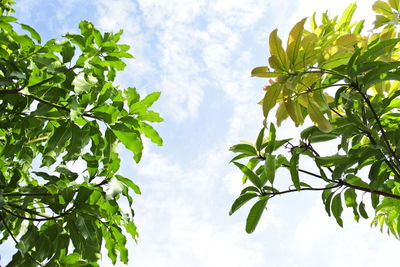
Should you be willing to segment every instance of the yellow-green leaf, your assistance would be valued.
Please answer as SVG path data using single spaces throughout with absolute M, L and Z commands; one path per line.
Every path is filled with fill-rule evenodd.
M 303 34 L 304 26 L 304 24 L 306 20 L 306 18 L 304 18 L 293 27 L 289 34 L 287 45 L 287 51 L 286 49 L 287 56 L 290 62 L 291 66 L 294 66 L 296 61 L 297 56 L 299 52 L 300 47 Z
M 390 6 L 385 2 L 381 1 L 377 1 L 373 4 L 372 8 L 374 11 L 383 15 L 391 18 L 393 15 L 393 13 Z
M 267 66 L 261 66 L 263 67 L 258 67 L 254 68 L 251 72 L 251 76 L 258 77 L 276 77 L 280 75 L 281 75 L 281 73 L 273 72 L 271 72 Z
M 281 103 L 278 108 L 276 113 L 276 117 L 277 125 L 280 126 L 282 121 L 283 121 L 289 117 L 287 116 L 289 116 L 284 103 Z
M 357 6 L 356 3 L 351 3 L 346 9 L 343 14 L 337 25 L 337 27 L 338 29 L 343 28 L 345 29 L 350 23 L 355 10 L 356 10 Z
M 281 84 L 277 83 L 275 83 L 269 87 L 264 97 L 263 102 L 263 113 L 265 118 L 269 117 L 268 116 L 269 111 L 274 107 L 279 96 L 281 92 Z
M 307 110 L 309 115 L 311 119 L 322 132 L 328 132 L 332 131 L 332 127 L 329 121 L 326 119 L 321 111 L 319 106 L 311 99 L 310 99 L 308 103 L 308 107 Z
M 311 30 L 314 32 L 317 28 L 316 22 L 315 19 L 316 12 L 313 12 L 313 15 L 311 16 L 310 23 Z
M 302 117 L 300 106 L 297 100 L 292 100 L 290 94 L 290 90 L 285 86 L 284 86 L 282 91 L 283 93 L 283 101 L 285 105 L 287 112 L 291 118 L 295 123 L 297 126 L 302 124 L 303 122 L 303 115 Z
M 399 11 L 400 7 L 400 0 L 389 0 L 389 3 L 390 7 L 398 11 Z
M 358 42 L 362 39 L 361 35 L 357 34 L 347 34 L 340 37 L 336 40 L 336 45 L 343 46 L 352 46 Z
M 278 37 L 277 33 L 277 29 L 273 30 L 275 31 L 272 31 L 269 37 L 269 47 L 271 56 L 276 56 L 277 59 L 281 70 L 287 70 L 288 68 L 288 61 L 287 56 L 282 46 L 282 42 L 280 38 Z

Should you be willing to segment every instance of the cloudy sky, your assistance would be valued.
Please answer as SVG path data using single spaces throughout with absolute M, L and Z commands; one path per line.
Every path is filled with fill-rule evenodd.
M 400 242 L 369 226 L 369 220 L 356 224 L 350 210 L 345 212 L 344 229 L 340 228 L 333 219 L 326 215 L 319 193 L 306 192 L 278 197 L 269 202 L 269 210 L 263 217 L 256 231 L 251 235 L 244 233 L 248 206 L 229 217 L 228 212 L 241 187 L 241 175 L 235 166 L 227 164 L 233 155 L 227 149 L 243 139 L 253 140 L 262 126 L 262 114 L 257 102 L 262 98 L 265 80 L 249 77 L 253 67 L 267 64 L 267 36 L 274 28 L 278 28 L 280 36 L 284 37 L 293 24 L 316 11 L 329 10 L 332 15 L 338 14 L 351 2 L 346 0 L 329 1 L 313 0 L 167 0 L 99 0 L 95 1 L 61 0 L 19 0 L 16 6 L 17 16 L 21 22 L 31 25 L 41 33 L 43 39 L 58 38 L 67 32 L 76 32 L 80 20 L 90 20 L 103 31 L 116 31 L 124 28 L 123 41 L 131 45 L 135 60 L 130 60 L 126 71 L 118 76 L 121 86 L 135 86 L 143 93 L 161 90 L 162 96 L 155 107 L 166 120 L 157 127 L 166 144 L 161 148 L 147 142 L 141 165 L 134 165 L 131 154 L 123 150 L 122 173 L 140 185 L 143 195 L 135 197 L 136 222 L 140 235 L 139 244 L 129 242 L 130 266 L 144 267 L 151 266 L 159 267 L 182 266 L 200 267 L 243 266 L 253 267 L 292 266 L 397 266 Z M 373 1 L 360 0 L 357 16 L 372 20 L 373 14 L 370 7 Z M 279 136 L 295 135 L 296 131 L 290 123 L 285 123 L 279 130 Z M 105 255 L 102 266 L 111 266 Z M 287 173 L 282 173 L 279 179 L 288 179 Z M 4 264 L 8 256 L 2 253 Z

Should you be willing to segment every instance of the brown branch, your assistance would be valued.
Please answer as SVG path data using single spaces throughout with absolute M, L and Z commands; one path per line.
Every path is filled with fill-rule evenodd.
M 63 217 L 67 215 L 71 212 L 74 207 L 72 207 L 68 210 L 66 212 L 59 214 L 61 215 L 56 216 L 52 216 L 44 218 L 33 218 L 25 217 L 21 215 L 15 213 L 8 209 L 4 207 L 2 207 L 3 210 L 11 215 L 21 219 L 33 221 L 42 221 L 55 220 Z
M 273 196 L 280 195 L 288 193 L 303 191 L 320 191 L 328 189 L 338 188 L 344 185 L 338 183 L 338 184 L 335 185 L 322 188 L 309 188 L 291 189 L 283 191 L 267 193 L 262 194 L 265 196 L 265 195 L 269 195 L 273 197 Z
M 7 231 L 17 245 L 18 245 L 19 242 L 16 239 L 11 230 L 5 222 L 3 217 L 2 217 L 0 213 L 0 219 L 2 222 Z M 43 266 L 41 262 L 37 260 L 28 252 L 27 251 L 27 255 L 35 262 L 40 266 Z
M 333 187 L 338 187 L 343 185 L 348 187 L 356 189 L 361 191 L 384 196 L 400 200 L 400 195 L 398 195 L 387 192 L 376 190 L 374 190 L 367 188 L 351 184 L 348 183 L 342 180 L 340 180 L 336 182 L 338 184 Z M 300 172 L 319 178 L 323 179 L 323 177 L 322 176 L 305 170 L 299 169 L 299 173 Z M 299 190 L 294 189 L 293 190 L 281 191 L 286 193 L 290 192 L 294 192 Z M 304 190 L 312 190 L 309 188 L 304 188 Z M 320 189 L 314 189 L 317 190 L 322 190 Z M 288 167 L 287 165 L 284 167 Z

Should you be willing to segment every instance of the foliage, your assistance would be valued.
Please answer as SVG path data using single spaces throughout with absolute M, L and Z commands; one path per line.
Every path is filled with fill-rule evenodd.
M 372 8 L 377 13 L 373 31 L 366 34 L 362 33 L 364 21 L 353 22 L 352 17 L 357 4 L 350 4 L 341 17 L 330 18 L 327 13 L 322 14 L 320 23 L 316 22 L 315 14 L 309 19 L 310 29 L 304 29 L 306 19 L 301 20 L 290 31 L 285 50 L 275 29 L 269 36 L 269 66 L 258 67 L 252 70 L 252 76 L 270 78 L 262 104 L 265 122 L 255 144 L 239 144 L 231 147 L 231 151 L 238 153 L 232 160 L 244 174 L 244 183 L 249 182 L 232 205 L 230 215 L 250 200 L 256 200 L 248 215 L 246 229 L 248 233 L 253 232 L 270 199 L 278 195 L 301 191 L 321 191 L 326 212 L 334 217 L 339 225 L 344 226 L 341 216 L 344 206 L 352 209 L 356 222 L 361 217 L 368 218 L 365 203 L 370 203 L 375 214 L 371 225 L 379 225 L 382 231 L 385 225 L 388 233 L 400 238 L 400 127 L 400 61 L 400 50 L 398 24 L 400 1 L 390 0 L 388 2 L 376 1 Z M 315 124 L 303 130 L 296 142 L 290 139 L 278 140 L 274 124 L 267 124 L 267 118 L 276 105 L 276 122 L 278 126 L 288 117 L 298 126 L 303 125 L 307 117 Z M 291 178 L 289 190 L 282 190 L 283 181 L 275 174 L 282 169 L 288 170 Z M 311 158 L 315 168 L 305 169 L 300 166 L 308 163 L 306 158 Z M 330 151 L 317 152 L 324 143 L 330 146 Z M 248 158 L 247 164 L 243 164 L 238 161 Z M 305 183 L 310 176 L 313 180 L 309 184 Z M 372 201 L 366 201 L 369 194 Z
M 15 241 L 17 250 L 8 266 L 98 266 L 101 248 L 105 246 L 113 263 L 119 260 L 127 264 L 128 257 L 126 233 L 136 240 L 138 235 L 134 224 L 131 191 L 140 195 L 140 189 L 133 181 L 118 174 L 120 160 L 117 148 L 120 143 L 133 152 L 133 157 L 136 162 L 140 161 L 143 149 L 142 134 L 158 145 L 162 145 L 162 139 L 148 122 L 162 122 L 160 115 L 148 109 L 159 98 L 160 92 L 152 93 L 141 99 L 135 88 L 122 89 L 114 84 L 117 71 L 122 71 L 126 65 L 121 58 L 132 58 L 128 45 L 118 43 L 122 32 L 101 34 L 90 22 L 83 21 L 79 24 L 80 34 L 66 34 L 62 41 L 50 40 L 42 45 L 40 35 L 30 26 L 19 23 L 15 17 L 9 16 L 12 11 L 12 1 L 2 1 L 0 23 L 0 196 L 0 218 L 1 244 L 9 238 Z M 84 166 L 84 172 L 76 173 L 73 163 Z M 121 201 L 127 203 L 130 211 L 121 209 Z

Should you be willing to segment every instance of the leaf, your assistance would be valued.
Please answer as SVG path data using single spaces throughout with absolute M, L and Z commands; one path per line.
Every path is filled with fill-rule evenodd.
M 135 224 L 132 222 L 128 222 L 125 226 L 126 231 L 129 233 L 134 240 L 137 240 L 138 236 L 139 236 L 137 232 L 137 228 Z
M 295 152 L 294 154 L 293 152 L 290 162 L 290 166 L 289 168 L 291 177 L 293 184 L 297 190 L 300 190 L 300 183 L 298 171 L 299 154 Z
M 154 92 L 148 95 L 142 100 L 140 101 L 147 107 L 153 106 L 152 105 L 153 103 L 159 99 L 161 92 Z
M 73 46 L 68 42 L 64 44 L 63 43 L 61 54 L 63 58 L 63 62 L 66 63 L 71 61 L 74 55 L 75 51 L 75 46 Z
M 319 107 L 313 100 L 309 100 L 307 110 L 309 115 L 311 119 L 321 131 L 327 133 L 332 131 L 332 127 L 330 123 L 324 116 Z
M 305 22 L 307 18 L 304 18 L 293 27 L 289 34 L 287 45 L 286 53 L 289 60 L 292 66 L 294 66 L 298 55 L 303 34 L 304 26 Z
M 62 264 L 73 264 L 78 263 L 81 259 L 81 255 L 78 253 L 74 252 L 74 253 L 68 255 L 62 258 L 60 262 Z
M 34 29 L 28 25 L 24 24 L 20 24 L 21 28 L 28 31 L 31 34 L 32 38 L 33 38 L 39 42 L 40 44 L 41 42 L 41 38 L 38 32 Z
M 270 55 L 275 56 L 278 62 L 279 66 L 278 70 L 287 70 L 288 68 L 288 59 L 286 54 L 282 46 L 282 42 L 280 38 L 278 37 L 277 33 L 277 29 L 273 30 L 275 31 L 272 31 L 269 37 L 269 45 Z
M 268 201 L 268 196 L 263 196 L 265 197 L 262 197 L 254 204 L 249 213 L 246 222 L 246 232 L 250 234 L 250 233 L 254 232 L 265 208 Z
M 247 192 L 243 194 L 242 194 L 236 199 L 232 205 L 232 206 L 229 212 L 229 215 L 231 215 L 246 203 L 250 200 L 258 196 L 258 194 L 254 192 Z
M 119 181 L 123 183 L 127 186 L 131 188 L 136 194 L 141 194 L 141 190 L 140 190 L 139 186 L 138 186 L 131 180 L 127 178 L 120 175 L 115 175 L 115 176 Z
M 362 202 L 360 202 L 359 206 L 359 210 L 360 214 L 363 218 L 368 219 L 368 215 L 366 211 L 365 210 L 365 204 Z
M 336 40 L 336 44 L 340 46 L 351 47 L 356 44 L 362 39 L 360 34 L 347 34 L 340 37 Z
M 257 138 L 256 143 L 256 147 L 257 151 L 260 151 L 261 149 L 262 143 L 263 145 L 264 134 L 265 128 L 263 127 L 260 131 Z
M 84 92 L 88 92 L 91 88 L 95 86 L 98 81 L 97 78 L 91 75 L 87 75 L 86 76 L 84 72 L 80 72 L 75 78 L 72 83 L 73 86 L 74 84 L 74 91 L 78 94 L 80 94 Z
M 156 130 L 150 125 L 144 122 L 140 122 L 140 131 L 148 138 L 154 143 L 158 145 L 158 146 L 162 146 L 163 144 L 163 140 Z
M 242 195 L 247 192 L 253 192 L 260 193 L 259 189 L 257 187 L 251 186 L 249 186 L 245 188 L 241 191 L 240 195 Z
M 250 156 L 255 156 L 257 155 L 257 151 L 252 145 L 246 144 L 238 144 L 229 148 L 230 151 L 237 153 L 243 153 Z
M 275 105 L 278 98 L 281 93 L 282 89 L 281 85 L 279 83 L 275 83 L 270 87 L 269 87 L 264 97 L 263 102 L 263 112 L 265 119 L 267 119 L 269 112 Z
M 251 72 L 251 76 L 256 77 L 268 78 L 269 77 L 278 77 L 278 76 L 283 74 L 281 73 L 275 72 L 271 72 L 267 66 L 262 66 L 264 67 L 258 67 L 254 68 Z
M 341 214 L 343 210 L 342 205 L 341 199 L 341 195 L 339 194 L 338 194 L 334 196 L 332 200 L 332 213 L 336 220 L 338 224 L 342 227 L 343 227 L 343 222 L 341 218 Z
M 264 167 L 264 171 L 266 175 L 266 180 L 264 181 L 262 181 L 262 185 L 266 185 L 264 184 L 268 181 L 272 184 L 273 184 L 275 177 L 275 155 L 267 154 L 266 153 L 266 158 Z
M 276 133 L 276 129 L 273 123 L 270 123 L 269 132 L 269 138 L 268 144 L 265 150 L 266 153 L 272 153 L 275 149 Z
M 111 129 L 118 139 L 123 143 L 125 147 L 134 153 L 134 159 L 137 164 L 140 160 L 142 155 L 143 145 L 139 134 L 126 126 L 125 124 L 119 124 L 119 123 L 112 126 L 111 125 Z
M 350 207 L 357 206 L 357 204 L 356 200 L 357 196 L 355 192 L 355 189 L 351 188 L 348 188 L 344 193 L 345 203 L 347 207 Z
M 343 14 L 341 18 L 337 24 L 337 28 L 340 29 L 346 29 L 349 25 L 353 16 L 354 13 L 357 7 L 357 4 L 355 3 L 351 3 L 346 9 Z
M 377 1 L 373 4 L 372 8 L 375 12 L 379 13 L 387 17 L 392 17 L 393 15 L 393 13 L 390 7 L 386 2 L 381 1 Z
M 261 188 L 262 186 L 262 184 L 258 176 L 250 169 L 246 166 L 240 163 L 236 162 L 233 163 L 244 173 L 244 174 L 256 187 Z
M 400 0 L 390 0 L 388 1 L 390 6 L 390 7 L 398 11 L 399 11 L 400 7 Z

